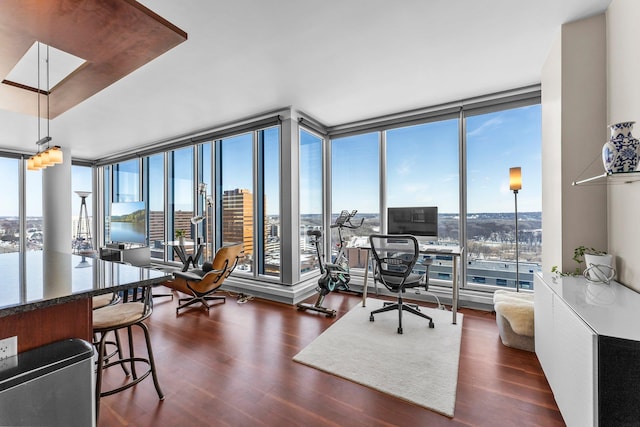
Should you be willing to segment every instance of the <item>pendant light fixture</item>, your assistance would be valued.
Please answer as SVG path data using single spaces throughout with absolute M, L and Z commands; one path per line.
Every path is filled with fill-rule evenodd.
M 40 84 L 40 42 L 37 42 L 37 66 L 38 76 L 37 99 L 38 103 L 37 107 L 38 121 L 38 140 L 36 144 L 38 147 L 38 153 L 28 159 L 27 166 L 27 170 L 39 170 L 54 165 L 63 163 L 63 153 L 59 146 L 50 147 L 49 143 L 52 139 L 50 136 L 50 120 L 49 116 L 50 110 L 50 102 L 49 98 L 50 94 L 49 81 L 49 45 L 46 46 L 46 84 L 47 88 L 45 92 L 47 101 L 47 136 L 41 138 L 41 130 L 40 121 L 41 117 L 40 104 L 40 97 L 41 93 Z M 42 148 L 46 145 L 46 148 Z

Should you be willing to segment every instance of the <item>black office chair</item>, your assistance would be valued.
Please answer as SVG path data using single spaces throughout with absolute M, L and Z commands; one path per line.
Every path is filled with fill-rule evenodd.
M 370 312 L 370 321 L 374 321 L 374 314 L 395 310 L 398 310 L 399 323 L 397 332 L 402 335 L 402 314 L 404 310 L 429 320 L 429 328 L 435 328 L 432 318 L 419 311 L 419 307 L 414 304 L 403 303 L 403 294 L 406 288 L 419 286 L 423 275 L 414 273 L 413 269 L 420 255 L 417 239 L 411 235 L 371 235 L 369 239 L 372 253 L 374 258 L 374 280 L 381 283 L 390 291 L 398 294 L 397 303 L 385 302 L 382 308 Z

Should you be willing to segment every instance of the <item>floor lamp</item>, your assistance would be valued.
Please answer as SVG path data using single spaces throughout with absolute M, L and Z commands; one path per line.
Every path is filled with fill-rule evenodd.
M 80 209 L 75 237 L 73 243 L 74 254 L 75 253 L 87 255 L 91 255 L 94 253 L 92 244 L 91 229 L 88 214 L 86 200 L 91 193 L 87 191 L 74 191 L 81 199 Z
M 516 291 L 518 292 L 520 287 L 519 276 L 519 257 L 518 234 L 518 218 L 517 199 L 518 191 L 522 188 L 521 173 L 521 167 L 513 167 L 509 169 L 510 175 L 510 190 L 514 191 L 515 211 L 515 245 L 516 267 Z

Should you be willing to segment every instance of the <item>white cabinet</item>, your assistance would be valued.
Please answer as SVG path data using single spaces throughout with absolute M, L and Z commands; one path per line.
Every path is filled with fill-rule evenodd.
M 548 382 L 552 385 L 551 382 L 558 377 L 553 372 L 555 365 L 552 361 L 555 350 L 556 335 L 553 326 L 554 322 L 553 317 L 553 293 L 549 287 L 540 283 L 538 278 L 534 276 L 534 310 L 535 350 L 541 365 L 546 374 Z
M 588 283 L 584 278 L 570 277 L 560 277 L 549 274 L 536 274 L 535 279 L 535 346 L 537 355 L 567 426 L 571 427 L 640 425 L 640 395 L 637 391 L 640 385 L 640 327 L 640 294 L 616 283 L 609 285 Z

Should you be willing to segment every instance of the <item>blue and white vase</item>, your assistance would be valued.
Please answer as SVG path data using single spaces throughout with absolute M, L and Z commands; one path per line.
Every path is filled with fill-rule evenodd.
M 639 141 L 632 136 L 631 132 L 634 122 L 623 122 L 610 125 L 611 133 L 610 140 L 604 144 L 602 153 L 604 166 L 607 173 L 614 173 L 631 172 L 636 171 L 638 166 L 639 150 Z

